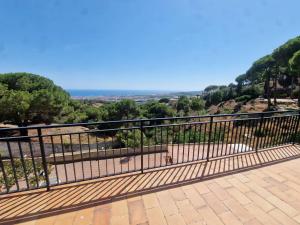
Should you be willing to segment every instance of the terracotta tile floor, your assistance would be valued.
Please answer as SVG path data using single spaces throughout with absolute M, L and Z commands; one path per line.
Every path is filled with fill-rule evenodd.
M 151 225 L 167 224 L 171 225 L 200 224 L 216 225 L 221 224 L 249 224 L 300 224 L 300 146 L 289 146 L 279 148 L 261 151 L 257 154 L 250 153 L 213 160 L 209 162 L 200 162 L 172 168 L 166 168 L 162 170 L 148 171 L 143 174 L 133 174 L 77 184 L 53 188 L 49 193 L 42 190 L 0 197 L 0 224 L 14 224 L 18 223 L 35 225 L 44 224 L 59 225 L 76 224 L 95 224 L 99 225 L 110 224 L 117 224 L 124 225 L 128 224 Z

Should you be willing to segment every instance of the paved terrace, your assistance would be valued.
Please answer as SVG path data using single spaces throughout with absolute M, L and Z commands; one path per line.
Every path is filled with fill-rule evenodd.
M 300 224 L 300 146 L 287 146 L 279 148 L 270 149 L 261 151 L 257 154 L 249 153 L 202 162 L 150 171 L 143 174 L 138 173 L 109 178 L 52 188 L 50 192 L 42 190 L 0 197 L 0 224 L 15 224 L 19 222 L 32 225 L 47 224 L 51 225 L 90 224 L 104 225 L 109 224 L 162 225 L 209 224 L 213 225 L 224 224 L 236 225 L 241 224 L 251 225 L 256 224 Z

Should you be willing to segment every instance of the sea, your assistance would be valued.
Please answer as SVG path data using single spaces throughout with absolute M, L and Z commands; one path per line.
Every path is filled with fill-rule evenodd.
M 85 98 L 104 97 L 122 97 L 141 96 L 162 95 L 171 93 L 171 91 L 167 91 L 149 90 L 96 90 L 68 89 L 69 94 L 74 98 Z

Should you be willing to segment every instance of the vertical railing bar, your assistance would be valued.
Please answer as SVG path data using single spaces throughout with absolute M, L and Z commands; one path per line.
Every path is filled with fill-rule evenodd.
M 243 145 L 244 151 L 242 152 L 248 152 L 249 150 L 247 149 L 248 145 L 247 147 L 248 137 L 248 126 L 249 120 L 246 120 L 244 121 L 243 122 L 244 131 L 243 136 Z
M 292 138 L 291 142 L 294 146 L 296 139 L 296 137 L 298 132 L 300 117 L 300 111 L 299 114 L 296 118 L 296 121 L 295 126 L 293 131 L 293 135 L 290 136 L 292 137 L 291 140 Z
M 108 144 L 105 146 L 109 146 L 107 147 L 110 148 L 113 153 L 113 156 L 115 155 L 115 151 L 112 145 L 110 147 L 109 142 L 108 140 Z M 114 143 L 114 137 L 112 134 L 111 139 L 111 143 Z M 113 163 L 113 164 L 115 168 L 115 161 L 114 161 L 116 157 L 113 157 Z M 122 154 L 121 149 L 120 150 L 119 154 Z M 120 172 L 123 173 L 123 171 Z M 129 164 L 129 161 L 128 162 Z
M 38 130 L 38 135 L 40 147 L 42 160 L 43 168 L 45 175 L 45 179 L 47 191 L 51 190 L 50 189 L 50 185 L 49 178 L 48 168 L 47 165 L 45 152 L 43 139 L 42 134 L 41 128 L 36 129 Z
M 98 140 L 98 136 L 96 136 L 95 139 L 96 143 L 97 157 L 98 172 L 98 176 L 100 179 L 101 175 L 100 163 L 99 154 L 99 147 Z
M 283 132 L 282 123 L 284 123 L 284 117 L 282 117 L 280 118 L 279 133 L 278 137 L 279 147 L 282 143 L 281 144 L 282 141 Z
M 287 144 L 288 137 L 290 133 L 291 128 L 292 130 L 292 125 L 291 125 L 293 117 L 292 119 L 292 116 L 288 116 L 284 127 L 285 134 L 283 138 L 283 143 L 286 144 Z
M 133 159 L 134 157 L 134 171 L 136 171 L 136 131 L 137 130 L 133 129 L 133 133 L 134 143 L 133 142 L 134 147 L 133 148 L 134 154 Z
M 281 133 L 281 129 L 283 118 L 281 117 L 277 120 L 279 121 L 278 124 L 279 124 L 277 128 L 278 129 L 277 132 L 278 133 L 276 146 L 279 146 L 280 144 Z
M 196 160 L 195 159 L 195 150 L 196 146 L 195 148 L 197 136 L 196 133 L 197 135 L 197 128 L 195 123 L 194 128 L 194 130 L 193 141 L 194 139 L 193 143 L 194 141 L 193 146 L 193 154 L 192 161 Z
M 104 148 L 105 162 L 105 166 L 106 172 L 105 176 L 106 176 L 110 175 L 108 173 L 108 161 L 107 156 L 106 141 L 106 133 L 105 133 L 103 138 L 104 142 Z M 114 155 L 114 148 L 112 151 Z
M 274 117 L 271 117 L 270 120 L 270 134 L 268 139 L 268 143 L 267 147 L 269 148 L 272 147 L 273 139 L 274 141 L 274 136 L 275 122 L 276 122 Z
M 198 136 L 199 134 L 198 141 L 197 156 L 197 160 L 199 160 L 200 150 L 201 143 L 202 129 L 202 124 L 199 124 L 199 131 Z M 203 154 L 202 155 L 203 157 Z
M 225 135 L 227 122 L 226 120 L 223 124 L 223 134 L 222 143 L 221 152 L 221 156 L 223 156 L 224 147 Z
M 166 144 L 166 151 L 167 149 L 166 154 L 165 163 L 166 165 L 169 163 L 167 163 L 169 159 L 169 153 L 168 155 L 169 151 L 169 126 L 167 126 L 167 130 L 166 139 L 167 137 Z
M 231 121 L 228 121 L 228 126 L 226 134 L 227 134 L 226 142 L 225 155 L 226 156 L 228 152 L 229 139 L 230 135 Z
M 81 158 L 82 172 L 83 180 L 85 180 L 84 163 L 83 160 L 82 143 L 81 140 L 81 135 L 79 132 L 78 136 L 79 140 L 80 156 Z
M 279 131 L 278 133 L 279 122 L 280 118 L 278 118 L 274 117 L 274 128 L 273 130 L 275 135 L 273 137 L 274 143 L 273 141 L 272 147 L 276 146 L 278 141 L 278 135 Z
M 292 121 L 293 123 L 293 118 L 294 117 L 291 116 L 287 117 L 287 123 L 288 125 L 284 127 L 285 133 L 284 138 L 283 140 L 284 144 L 288 144 L 288 138 L 290 134 L 290 132 L 293 126 Z
M 218 133 L 217 149 L 217 157 L 220 156 L 221 156 L 219 152 L 220 148 L 220 142 L 222 127 L 222 122 L 219 122 L 219 126 L 217 134 Z
M 288 144 L 292 143 L 292 139 L 294 134 L 297 121 L 298 118 L 293 115 L 290 117 L 292 117 L 292 121 L 291 124 L 292 128 L 289 133 L 287 140 L 287 143 L 290 143 Z
M 250 129 L 250 136 L 249 145 L 252 151 L 253 151 L 255 150 L 254 145 L 255 137 L 254 132 L 254 128 L 256 125 L 256 120 L 254 119 L 252 119 L 250 125 L 251 126 Z
M 172 143 L 172 162 L 175 162 L 173 161 L 174 159 L 174 139 L 175 141 L 174 136 L 175 130 L 175 126 L 173 126 L 172 131 L 172 141 L 171 139 Z
M 294 145 L 295 143 L 296 138 L 297 134 L 298 127 L 297 126 L 299 125 L 298 122 L 300 115 L 300 114 L 298 115 L 293 115 L 294 120 L 293 124 L 293 128 L 290 133 L 289 139 L 289 143 Z
M 178 126 L 179 130 L 177 136 L 177 143 L 178 141 L 177 146 L 177 165 L 179 162 L 179 153 L 180 141 L 180 137 L 181 133 L 180 135 L 181 127 L 180 125 Z
M 266 128 L 267 132 L 266 131 L 267 135 L 266 138 L 265 138 L 263 146 L 265 147 L 263 148 L 268 148 L 269 137 L 270 139 L 272 128 L 271 130 L 272 126 L 271 128 L 272 122 L 272 117 L 271 117 L 267 119 L 267 124 Z
M 65 171 L 66 182 L 68 183 L 68 176 L 66 167 L 65 152 L 64 148 L 63 143 L 62 135 L 60 135 L 61 146 L 62 150 L 63 158 L 64 171 Z
M 23 150 L 21 145 L 20 140 L 16 141 L 18 142 L 18 146 L 20 154 L 22 167 L 23 168 L 26 184 L 28 190 L 29 188 L 29 182 L 28 178 L 27 169 L 24 158 Z
M 141 150 L 140 148 L 141 156 L 141 172 L 143 175 L 144 171 L 144 140 L 143 135 L 144 131 L 143 122 L 144 121 L 140 120 L 140 134 L 141 132 L 140 142 L 141 148 L 140 146 Z M 149 155 L 148 156 L 149 158 Z M 148 166 L 149 168 L 149 165 Z
M 34 173 L 34 175 L 37 187 L 39 187 L 39 183 L 37 173 L 36 166 L 35 162 L 34 155 L 32 147 L 31 139 L 29 139 L 29 143 L 27 144 L 29 144 L 29 148 L 31 156 L 32 162 Z
M 128 156 L 129 153 L 129 130 L 126 130 L 126 150 Z M 128 159 L 127 168 L 127 172 L 131 171 L 130 170 L 130 158 Z M 112 159 L 113 161 L 115 160 L 113 159 Z M 126 125 L 125 128 L 127 125 L 126 123 Z
M 71 150 L 72 160 L 73 170 L 75 182 L 77 181 L 77 177 L 76 172 L 74 158 L 74 152 L 72 139 L 71 134 L 69 134 L 69 138 Z
M 243 126 L 242 139 L 242 144 L 241 149 L 242 147 L 243 152 L 246 152 L 246 146 L 247 148 L 245 140 L 246 137 L 247 125 L 248 120 L 243 120 L 242 122 Z
M 90 135 L 91 134 L 87 133 L 88 148 L 89 154 L 90 168 L 90 174 L 91 178 L 93 178 L 93 174 L 92 163 L 91 153 L 90 140 Z
M 293 115 L 290 115 L 289 125 L 287 129 L 287 134 L 285 139 L 285 143 L 288 144 L 290 143 L 290 138 L 291 134 L 294 130 L 295 118 Z M 288 128 L 291 127 L 291 129 Z
M 154 133 L 155 131 L 154 136 L 154 150 L 155 148 L 154 153 L 155 151 L 154 156 L 154 168 L 156 168 L 156 160 L 157 146 L 157 127 L 155 127 Z
M 191 161 L 189 160 L 190 152 L 190 146 L 191 142 L 190 144 L 191 138 L 191 125 L 189 125 L 188 138 L 188 151 L 187 162 Z
M 264 118 L 263 129 L 262 127 L 263 131 L 263 137 L 260 144 L 260 148 L 263 149 L 264 149 L 264 146 L 265 140 L 267 136 L 266 128 L 268 124 L 268 118 Z
M 116 174 L 115 159 L 115 152 L 116 151 L 112 150 L 113 154 L 112 163 L 113 161 L 113 166 L 114 174 Z M 109 147 L 107 143 L 107 140 L 105 136 L 105 150 L 106 152 Z M 128 140 L 128 136 L 127 134 L 127 138 Z M 129 166 L 129 162 L 128 160 L 128 164 Z M 129 170 L 128 171 L 129 173 Z
M 234 120 L 231 120 L 232 125 L 232 129 L 230 141 L 231 145 L 230 143 L 229 154 L 230 155 L 234 153 L 235 143 L 236 142 L 233 143 L 234 140 L 235 142 L 235 137 L 234 136 L 236 128 L 235 130 L 235 124 Z
M 50 136 L 52 150 L 55 168 L 56 178 L 57 184 L 59 183 L 59 179 L 57 167 L 56 158 L 55 148 L 54 147 L 53 136 Z
M 162 134 L 163 131 L 161 126 L 160 128 L 160 135 L 161 133 L 160 138 L 160 168 L 162 165 L 162 150 L 163 136 L 163 132 Z
M 202 154 L 202 158 L 200 159 L 204 160 L 205 151 L 206 139 L 207 124 L 206 122 L 204 125 L 204 132 L 203 139 Z
M 212 138 L 213 143 L 212 156 L 210 157 L 214 158 L 215 156 L 214 152 L 215 154 L 215 142 L 216 138 L 217 128 L 218 122 L 214 122 L 213 124 L 214 128 L 213 139 Z
M 9 191 L 9 186 L 7 176 L 5 169 L 5 168 L 2 157 L 1 152 L 0 155 L 0 166 L 3 176 L 5 185 L 6 193 L 10 192 Z
M 240 123 L 240 127 L 239 138 L 238 153 L 240 153 L 241 149 L 242 147 L 243 149 L 243 139 L 244 135 L 243 137 L 244 125 L 244 120 L 241 120 Z
M 277 122 L 278 120 L 276 130 L 277 136 L 275 142 L 276 140 L 275 146 L 281 145 L 280 144 L 281 140 L 282 130 L 281 128 L 283 119 L 282 117 L 278 118 L 277 117 Z
M 256 135 L 257 133 L 258 135 L 258 139 L 256 143 L 256 148 L 255 149 L 257 154 L 260 140 L 259 137 L 261 133 L 262 123 L 264 118 L 264 114 L 261 114 L 259 125 L 258 133 L 256 131 Z
M 235 141 L 234 146 L 234 154 L 236 154 L 238 150 L 239 145 L 236 147 L 236 143 L 237 144 L 240 144 L 238 138 L 240 137 L 237 135 L 241 133 L 238 132 L 240 127 L 237 121 L 235 120 L 234 119 L 234 123 L 238 124 L 236 126 L 235 138 L 234 141 Z
M 145 137 L 147 138 L 148 149 L 148 153 L 150 152 L 151 137 L 151 135 L 149 138 Z M 148 167 L 147 167 L 149 170 L 150 166 L 150 158 L 151 154 L 149 154 L 147 156 Z M 143 128 L 145 135 L 146 135 L 144 126 Z
M 249 149 L 246 149 L 247 147 L 250 148 L 250 146 L 248 146 L 249 134 L 249 129 L 251 120 L 247 120 L 245 123 L 245 134 L 244 135 L 246 140 L 245 141 L 245 151 L 247 151 L 248 153 Z M 246 134 L 247 131 L 247 136 Z
M 279 119 L 278 134 L 276 146 L 279 146 L 281 143 L 282 131 L 282 127 L 283 117 L 280 117 Z
M 16 182 L 17 191 L 21 190 L 20 189 L 19 182 L 16 171 L 15 164 L 12 153 L 11 146 L 9 142 L 10 141 L 6 141 L 8 149 L 10 160 L 13 172 L 14 178 Z
M 186 161 L 185 160 L 185 145 L 186 139 L 185 141 L 186 137 L 186 127 L 187 126 L 183 125 L 183 132 L 184 130 L 183 137 L 183 147 L 182 162 Z
M 207 153 L 206 160 L 209 161 L 210 147 L 211 138 L 212 132 L 213 118 L 215 117 L 211 116 L 210 115 L 209 133 L 208 142 Z

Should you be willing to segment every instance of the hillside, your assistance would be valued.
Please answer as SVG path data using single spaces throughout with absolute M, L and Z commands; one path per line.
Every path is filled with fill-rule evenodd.
M 299 98 L 299 90 L 300 82 L 299 78 L 300 74 L 300 35 L 288 41 L 274 50 L 273 52 L 255 61 L 245 73 L 236 77 L 235 82 L 228 85 L 229 86 L 224 85 L 220 86 L 216 85 L 211 85 L 205 88 L 203 96 L 206 101 L 206 106 L 209 107 L 213 105 L 217 105 L 228 100 L 233 100 L 244 103 L 257 98 L 262 97 L 267 99 L 267 109 L 277 108 L 277 99 L 284 99 L 288 98 L 292 99 Z M 298 105 L 300 105 L 300 101 L 299 99 Z

